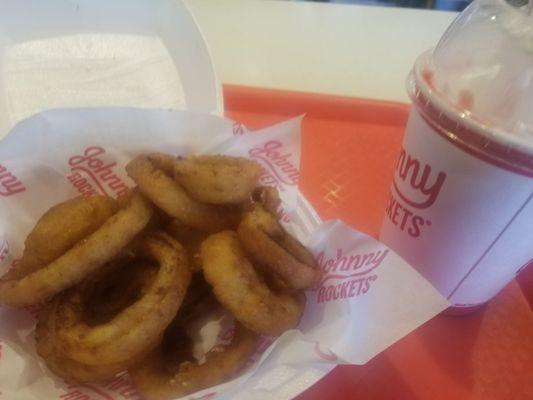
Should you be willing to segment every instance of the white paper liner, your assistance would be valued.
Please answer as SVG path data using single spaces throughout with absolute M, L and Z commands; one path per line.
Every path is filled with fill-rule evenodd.
M 313 251 L 324 273 L 321 286 L 307 293 L 306 309 L 298 330 L 287 331 L 260 355 L 237 379 L 186 397 L 190 399 L 291 399 L 316 382 L 339 363 L 363 364 L 396 341 L 447 307 L 448 303 L 433 287 L 403 260 L 383 244 L 337 221 L 322 222 L 297 187 L 300 156 L 300 117 L 252 133 L 227 119 L 188 112 L 123 108 L 93 108 L 49 111 L 26 120 L 17 125 L 0 144 L 0 254 L 4 271 L 22 253 L 24 239 L 38 218 L 52 205 L 84 192 L 97 192 L 115 195 L 134 183 L 125 174 L 124 166 L 131 158 L 142 152 L 161 151 L 177 155 L 218 153 L 255 158 L 264 166 L 263 182 L 277 185 L 282 198 L 286 225 Z M 35 322 L 32 312 L 8 309 L 0 307 L 0 398 L 13 400 L 52 399 L 65 400 L 140 399 L 125 373 L 106 384 L 75 385 L 66 383 L 52 375 L 35 353 L 33 331 Z

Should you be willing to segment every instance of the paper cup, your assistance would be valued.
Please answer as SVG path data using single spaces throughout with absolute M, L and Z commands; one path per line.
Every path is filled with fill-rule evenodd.
M 431 77 L 424 68 L 429 56 L 428 52 L 419 58 L 408 81 L 409 91 L 414 104 L 405 133 L 403 148 L 397 163 L 388 205 L 381 230 L 380 239 L 399 254 L 431 282 L 455 307 L 468 308 L 482 304 L 494 296 L 512 279 L 521 268 L 533 259 L 533 142 L 486 126 L 453 108 L 431 88 Z

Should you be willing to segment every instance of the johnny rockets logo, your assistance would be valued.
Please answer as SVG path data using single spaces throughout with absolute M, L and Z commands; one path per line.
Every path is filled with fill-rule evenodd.
M 90 146 L 85 149 L 82 155 L 75 155 L 69 158 L 69 164 L 71 171 L 67 178 L 72 185 L 84 196 L 90 196 L 96 194 L 121 196 L 128 191 L 128 187 L 114 171 L 116 166 L 116 162 L 105 161 L 105 149 L 98 146 Z
M 111 380 L 107 382 L 99 384 L 68 384 L 65 393 L 59 395 L 58 400 L 142 400 L 143 398 L 138 392 L 129 377 L 126 373 L 121 373 Z M 211 392 L 197 397 L 189 397 L 189 400 L 208 400 L 216 398 L 216 392 Z
M 359 296 L 368 292 L 372 284 L 378 277 L 375 271 L 382 263 L 390 250 L 384 249 L 366 253 L 345 253 L 339 247 L 336 251 L 334 256 L 326 255 L 325 252 L 320 252 L 317 257 L 317 262 L 323 274 L 322 279 L 318 285 L 317 296 L 317 302 L 319 303 L 345 299 Z
M 59 400 L 142 400 L 142 396 L 138 393 L 130 379 L 126 373 L 121 373 L 111 380 L 101 384 L 76 384 L 72 383 L 67 386 L 67 391 L 59 396 Z
M 18 178 L 4 166 L 0 163 L 0 196 L 4 196 L 4 197 L 13 195 L 19 193 L 23 192 L 27 189 Z
M 431 226 L 432 221 L 420 215 L 420 212 L 429 208 L 435 203 L 444 184 L 446 179 L 446 173 L 439 171 L 434 171 L 430 164 L 426 164 L 409 154 L 403 149 L 397 162 L 396 168 L 388 205 L 386 209 L 386 215 L 393 224 L 413 238 L 419 237 L 422 233 L 425 227 Z
M 249 154 L 250 158 L 255 159 L 260 162 L 264 169 L 263 173 L 260 178 L 260 182 L 264 185 L 271 186 L 275 186 L 278 190 L 283 191 L 285 186 L 297 186 L 299 179 L 299 171 L 297 167 L 292 164 L 291 160 L 292 154 L 283 152 L 283 143 L 276 140 L 270 140 L 258 147 L 253 148 L 249 150 Z

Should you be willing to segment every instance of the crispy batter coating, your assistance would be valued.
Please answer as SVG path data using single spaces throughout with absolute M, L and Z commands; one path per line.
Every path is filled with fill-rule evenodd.
M 245 249 L 259 265 L 263 266 L 263 270 L 279 279 L 292 289 L 297 290 L 309 288 L 319 280 L 320 272 L 313 256 L 301 243 L 286 232 L 273 215 L 257 204 L 251 211 L 245 213 L 238 228 L 238 235 Z
M 36 347 L 39 354 L 54 373 L 66 379 L 73 379 L 79 382 L 100 381 L 111 378 L 118 373 L 132 367 L 147 356 L 160 343 L 164 331 L 181 306 L 191 279 L 191 273 L 187 265 L 185 250 L 176 242 L 165 234 L 154 233 L 139 242 L 135 258 L 121 260 L 92 276 L 78 286 L 58 296 L 46 306 L 40 314 L 36 330 Z M 144 257 L 148 262 L 139 261 L 138 257 Z
M 189 355 L 190 343 L 181 335 L 173 334 L 169 341 L 165 340 L 160 346 L 136 367 L 129 370 L 130 375 L 138 390 L 146 400 L 169 400 L 189 394 L 223 382 L 234 376 L 245 364 L 256 349 L 260 336 L 237 323 L 235 332 L 232 342 L 221 352 L 208 352 L 205 363 L 199 364 Z M 165 354 L 172 353 L 172 345 L 182 349 L 177 353 L 179 358 L 188 358 L 188 360 L 176 360 L 175 365 L 171 366 Z
M 127 173 L 137 184 L 141 192 L 145 195 L 158 207 L 170 216 L 179 220 L 184 224 L 203 231 L 211 233 L 230 228 L 235 227 L 238 222 L 239 214 L 236 208 L 204 204 L 190 197 L 184 189 L 174 180 L 170 169 L 175 159 L 168 155 L 157 153 L 153 154 L 138 156 L 126 166 Z
M 87 365 L 70 359 L 62 355 L 55 346 L 55 320 L 49 316 L 55 312 L 56 303 L 50 302 L 41 310 L 35 332 L 36 348 L 37 352 L 44 360 L 49 369 L 55 374 L 65 379 L 74 380 L 78 382 L 92 382 L 101 381 L 112 378 L 117 372 L 125 370 L 144 358 L 147 354 L 139 354 L 136 360 L 133 357 L 126 362 L 113 364 Z
M 152 215 L 152 209 L 149 203 L 139 194 L 135 194 L 126 205 L 110 217 L 95 231 L 78 242 L 66 252 L 45 266 L 18 279 L 0 279 L 0 303 L 20 307 L 38 303 L 80 282 L 87 276 L 99 268 L 119 253 L 146 225 Z
M 43 214 L 25 240 L 25 247 L 22 258 L 17 266 L 6 274 L 5 278 L 12 279 L 18 279 L 45 266 L 63 254 L 81 240 L 96 230 L 117 211 L 118 207 L 115 200 L 106 196 L 97 195 L 88 198 L 82 197 L 77 197 L 55 205 Z
M 253 189 L 258 185 L 258 181 L 263 168 L 257 162 L 243 158 L 218 155 L 202 155 L 177 159 L 174 164 L 174 177 L 185 189 L 190 196 L 202 202 L 216 204 L 238 204 L 247 200 L 250 196 Z
M 233 313 L 236 319 L 248 328 L 258 333 L 275 336 L 279 335 L 289 329 L 296 327 L 303 311 L 303 302 L 297 297 L 293 295 L 273 292 L 258 274 L 246 256 L 236 233 L 232 231 L 225 231 L 210 236 L 202 243 L 200 251 L 204 276 L 207 282 L 212 285 L 214 294 L 220 303 Z

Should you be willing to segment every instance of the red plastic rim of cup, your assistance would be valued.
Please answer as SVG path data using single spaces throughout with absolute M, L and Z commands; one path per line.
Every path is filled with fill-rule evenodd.
M 409 95 L 426 122 L 431 126 L 443 137 L 471 155 L 497 166 L 526 176 L 533 177 L 533 141 L 518 135 L 512 134 L 496 128 L 491 128 L 473 117 L 465 110 L 452 104 L 433 88 L 424 76 L 424 72 L 431 50 L 421 55 L 417 60 L 413 69 L 409 75 L 407 83 Z

